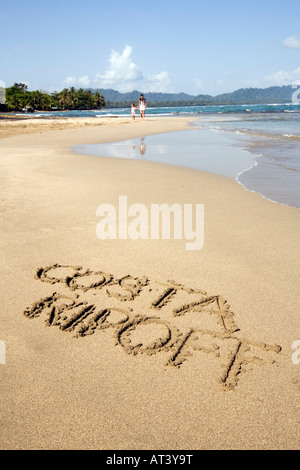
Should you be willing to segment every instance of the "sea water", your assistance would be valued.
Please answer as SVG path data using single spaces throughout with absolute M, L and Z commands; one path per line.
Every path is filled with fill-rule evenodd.
M 261 113 L 244 116 L 238 115 L 209 118 L 196 121 L 194 125 L 200 129 L 213 131 L 217 133 L 234 136 L 236 143 L 253 155 L 255 164 L 236 174 L 236 180 L 249 190 L 256 192 L 273 201 L 290 206 L 300 208 L 300 113 L 295 109 L 291 112 Z
M 270 114 L 285 113 L 300 113 L 300 103 L 275 104 L 233 105 L 214 105 L 192 106 L 174 106 L 170 107 L 166 106 L 154 107 L 148 106 L 145 114 L 154 117 L 163 116 L 196 116 L 223 115 L 250 115 L 259 113 L 263 114 L 266 113 Z M 66 118 L 70 117 L 74 118 L 79 117 L 92 117 L 96 118 L 105 117 L 131 117 L 129 106 L 121 108 L 106 108 L 95 110 L 80 110 L 62 111 L 40 112 L 31 114 L 32 118 L 37 116 L 46 118 L 53 117 L 62 117 Z M 137 119 L 139 116 L 139 112 L 137 109 Z M 11 113 L 14 114 L 21 114 L 19 113 Z

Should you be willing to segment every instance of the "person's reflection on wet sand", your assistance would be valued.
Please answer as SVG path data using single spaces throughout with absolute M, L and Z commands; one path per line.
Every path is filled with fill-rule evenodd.
M 144 155 L 146 151 L 146 144 L 144 142 L 144 137 L 142 137 L 141 140 L 141 142 L 139 146 L 139 151 L 141 155 Z

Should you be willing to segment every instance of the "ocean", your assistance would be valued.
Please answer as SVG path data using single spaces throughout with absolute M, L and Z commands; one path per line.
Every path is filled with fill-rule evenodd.
M 242 114 L 281 113 L 300 113 L 300 103 L 291 104 L 271 104 L 241 105 L 216 105 L 204 106 L 152 107 L 148 107 L 146 113 L 148 115 L 161 116 L 196 116 L 220 114 Z M 106 108 L 99 110 L 52 111 L 50 112 L 36 112 L 31 116 L 38 117 L 103 117 L 107 116 L 116 117 L 130 117 L 130 107 L 126 108 Z M 139 114 L 137 110 L 137 115 Z
M 166 107 L 147 108 L 146 116 L 190 116 L 194 118 L 190 131 L 182 131 L 109 144 L 90 145 L 78 147 L 73 147 L 75 151 L 83 154 L 107 156 L 122 158 L 136 158 L 181 166 L 220 174 L 233 178 L 247 190 L 253 191 L 274 202 L 293 207 L 300 208 L 300 103 L 278 104 Z M 130 117 L 130 111 L 127 107 L 101 110 L 40 113 L 35 116 L 92 117 Z
M 292 110 L 287 110 L 270 113 L 258 113 L 245 116 L 237 115 L 229 116 L 217 116 L 213 119 L 202 120 L 194 123 L 199 129 L 207 130 L 232 136 L 238 145 L 254 157 L 253 164 L 236 174 L 235 179 L 247 189 L 258 193 L 269 200 L 289 206 L 300 208 L 300 110 L 298 106 Z

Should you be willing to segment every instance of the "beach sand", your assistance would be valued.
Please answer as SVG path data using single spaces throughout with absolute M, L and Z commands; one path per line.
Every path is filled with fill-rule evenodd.
M 146 118 L 145 122 L 122 119 L 72 120 L 0 122 L 1 194 L 0 198 L 1 288 L 0 347 L 1 400 L 0 405 L 0 449 L 86 449 L 131 450 L 264 449 L 299 449 L 299 428 L 300 366 L 292 362 L 292 343 L 299 338 L 299 245 L 300 219 L 299 210 L 271 202 L 245 189 L 232 179 L 208 173 L 143 161 L 84 156 L 73 153 L 70 146 L 114 141 L 189 128 L 189 118 Z M 152 203 L 205 204 L 205 236 L 203 249 L 196 251 L 185 250 L 185 240 L 99 240 L 96 235 L 96 208 L 103 203 L 118 205 L 118 195 L 127 195 L 128 204 L 140 203 L 150 207 Z

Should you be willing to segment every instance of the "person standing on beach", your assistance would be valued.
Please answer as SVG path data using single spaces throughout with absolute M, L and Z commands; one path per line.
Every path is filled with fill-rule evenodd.
M 144 119 L 145 117 L 145 112 L 147 105 L 146 106 L 146 101 L 143 94 L 141 94 L 139 101 L 139 109 L 140 111 L 141 119 Z
M 132 103 L 131 108 L 131 115 L 133 120 L 135 120 L 135 111 L 137 108 L 134 103 L 133 105 Z

